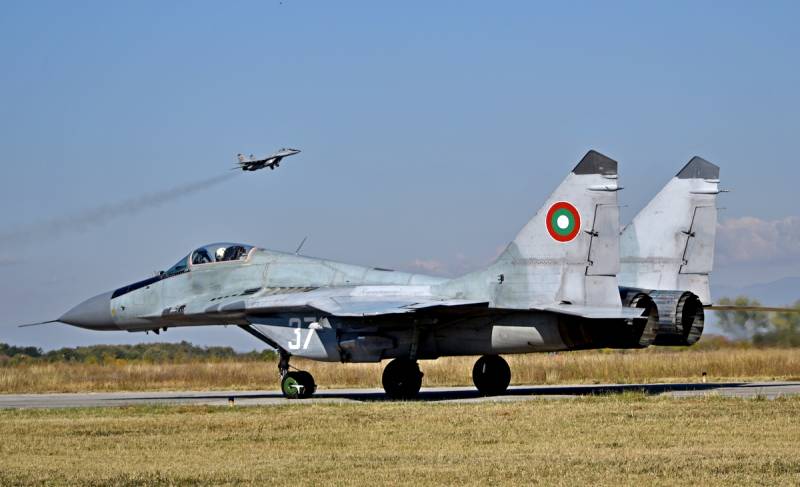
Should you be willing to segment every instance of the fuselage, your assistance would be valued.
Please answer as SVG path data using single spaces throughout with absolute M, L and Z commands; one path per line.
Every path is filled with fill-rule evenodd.
M 87 300 L 64 315 L 60 321 L 96 330 L 159 331 L 174 327 L 206 325 L 245 325 L 258 327 L 277 342 L 292 345 L 295 337 L 311 323 L 322 323 L 313 338 L 291 353 L 318 360 L 369 362 L 403 355 L 414 342 L 419 358 L 434 358 L 444 355 L 460 355 L 537 352 L 614 346 L 614 329 L 622 327 L 622 322 L 591 322 L 550 313 L 525 310 L 497 310 L 490 308 L 476 315 L 447 317 L 426 321 L 400 315 L 375 318 L 341 318 L 307 310 L 287 311 L 263 317 L 213 313 L 225 304 L 250 298 L 295 294 L 327 289 L 350 289 L 356 292 L 401 294 L 421 298 L 454 298 L 452 280 L 440 277 L 355 265 L 235 244 L 213 244 L 195 250 L 167 271 L 148 279 L 127 285 Z M 221 248 L 233 249 L 242 247 L 234 259 L 215 261 L 213 254 Z

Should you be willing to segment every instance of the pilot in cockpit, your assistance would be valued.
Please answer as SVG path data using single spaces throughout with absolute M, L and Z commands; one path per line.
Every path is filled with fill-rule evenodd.
M 242 259 L 246 256 L 247 252 L 243 246 L 239 245 L 233 245 L 225 249 L 224 260 L 228 260 L 233 261 Z
M 225 247 L 221 247 L 217 249 L 215 253 L 216 261 L 219 262 L 226 260 L 225 257 L 226 249 Z
M 228 247 L 221 247 L 217 249 L 215 254 L 217 262 L 224 261 L 234 261 L 239 260 L 246 256 L 247 250 L 243 246 L 239 245 L 232 245 Z
M 192 265 L 202 264 L 209 263 L 213 262 L 207 250 L 203 248 L 200 248 L 195 251 L 192 258 Z

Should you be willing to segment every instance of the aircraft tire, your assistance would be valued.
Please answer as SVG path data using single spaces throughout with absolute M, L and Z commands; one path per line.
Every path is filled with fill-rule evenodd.
M 303 371 L 296 372 L 300 381 L 303 386 L 303 390 L 300 395 L 300 398 L 308 398 L 312 396 L 315 392 L 317 387 L 314 380 L 312 375 L 309 372 Z
M 293 371 L 285 374 L 281 381 L 281 390 L 284 396 L 288 399 L 301 399 L 310 397 L 316 391 L 316 385 L 310 373 L 303 371 Z
M 406 400 L 415 398 L 420 391 L 423 374 L 420 370 L 417 362 L 412 360 L 401 358 L 396 358 L 389 363 L 384 370 L 382 378 L 382 383 L 387 396 L 392 399 Z
M 495 355 L 484 355 L 477 360 L 473 368 L 472 375 L 474 384 L 480 393 L 485 396 L 492 396 L 501 394 L 505 392 L 510 384 L 511 374 L 510 368 L 508 364 L 502 357 Z

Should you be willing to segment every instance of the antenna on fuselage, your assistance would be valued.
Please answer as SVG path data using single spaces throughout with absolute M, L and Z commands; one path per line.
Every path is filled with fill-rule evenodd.
M 295 255 L 299 255 L 299 253 L 306 241 L 308 237 L 309 236 L 305 236 L 300 243 L 297 248 L 295 252 Z

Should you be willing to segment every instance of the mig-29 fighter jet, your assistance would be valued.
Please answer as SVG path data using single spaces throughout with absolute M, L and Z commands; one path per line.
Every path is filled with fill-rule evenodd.
M 155 277 L 121 287 L 86 300 L 55 321 L 95 330 L 159 331 L 181 326 L 235 325 L 278 351 L 282 393 L 289 398 L 308 397 L 317 389 L 312 375 L 304 371 L 290 371 L 291 356 L 331 362 L 377 362 L 392 359 L 384 369 L 382 382 L 387 395 L 394 398 L 412 398 L 419 392 L 422 376 L 417 360 L 460 355 L 481 355 L 472 370 L 474 385 L 487 396 L 504 392 L 510 383 L 510 368 L 500 354 L 507 354 L 605 348 L 643 348 L 660 336 L 658 310 L 654 298 L 643 292 L 634 300 L 622 300 L 617 275 L 620 263 L 620 237 L 617 162 L 593 150 L 586 154 L 496 260 L 486 268 L 452 279 L 346 264 L 239 244 L 223 243 L 200 247 Z
M 301 151 L 297 149 L 283 148 L 273 154 L 259 159 L 257 159 L 252 153 L 248 158 L 242 154 L 237 154 L 238 162 L 236 168 L 245 171 L 255 171 L 268 167 L 272 170 L 279 166 L 282 158 L 294 155 Z

